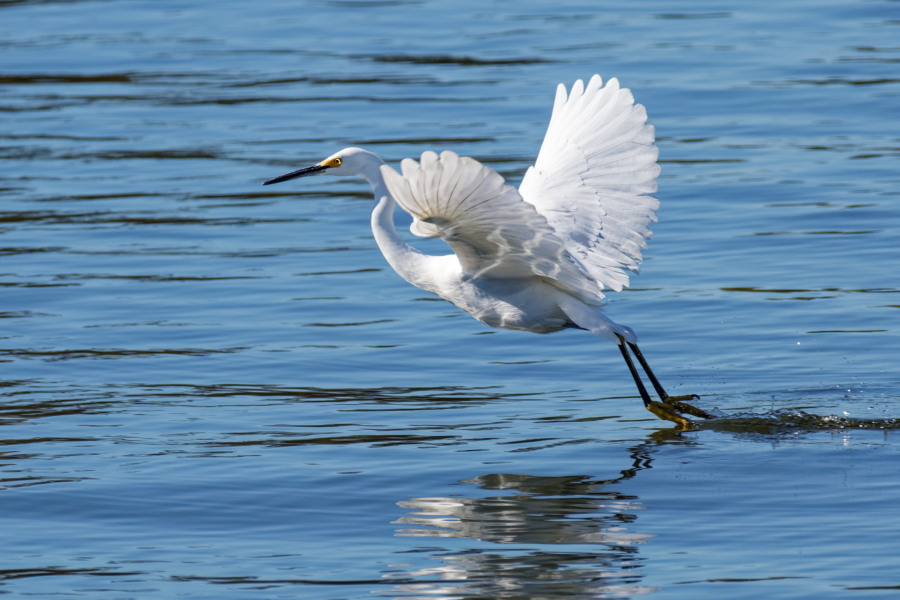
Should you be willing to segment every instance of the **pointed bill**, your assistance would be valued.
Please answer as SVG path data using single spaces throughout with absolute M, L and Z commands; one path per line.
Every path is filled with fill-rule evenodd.
M 269 185 L 307 176 L 322 174 L 328 168 L 328 165 L 320 164 L 322 163 L 299 169 L 271 179 L 264 182 L 263 185 Z

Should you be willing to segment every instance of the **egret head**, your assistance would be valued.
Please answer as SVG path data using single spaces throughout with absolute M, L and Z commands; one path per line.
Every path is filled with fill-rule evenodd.
M 267 181 L 262 185 L 268 185 L 307 176 L 320 175 L 355 176 L 361 176 L 368 179 L 365 174 L 373 169 L 377 171 L 384 162 L 380 157 L 363 149 L 350 147 L 344 149 L 316 164 L 290 172 Z

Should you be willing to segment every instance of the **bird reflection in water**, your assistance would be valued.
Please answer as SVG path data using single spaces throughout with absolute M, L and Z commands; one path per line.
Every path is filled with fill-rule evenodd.
M 637 550 L 654 535 L 635 531 L 633 524 L 644 507 L 637 497 L 610 489 L 612 485 L 631 478 L 651 464 L 650 448 L 663 440 L 655 439 L 630 450 L 632 465 L 617 478 L 602 481 L 579 475 L 553 477 L 507 474 L 490 474 L 463 481 L 484 490 L 493 490 L 504 494 L 479 497 L 423 497 L 397 503 L 411 513 L 394 522 L 403 526 L 395 534 L 406 537 L 463 538 L 496 544 L 517 544 L 515 548 L 469 548 L 462 552 L 449 549 L 438 557 L 443 564 L 392 574 L 397 577 L 426 579 L 420 583 L 403 583 L 390 592 L 403 595 L 498 597 L 572 597 L 625 596 L 654 592 L 655 588 L 640 585 L 643 560 Z M 579 545 L 582 549 L 558 547 Z M 436 548 L 428 548 L 429 553 L 436 554 Z

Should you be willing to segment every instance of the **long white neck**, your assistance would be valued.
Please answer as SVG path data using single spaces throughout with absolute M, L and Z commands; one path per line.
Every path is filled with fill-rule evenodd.
M 393 220 L 395 201 L 389 192 L 379 169 L 380 165 L 369 164 L 358 174 L 369 182 L 373 189 L 376 201 L 371 217 L 371 225 L 377 245 L 393 269 L 408 282 L 419 287 L 427 286 L 424 277 L 427 272 L 426 262 L 431 258 L 423 254 L 403 241 L 396 231 Z

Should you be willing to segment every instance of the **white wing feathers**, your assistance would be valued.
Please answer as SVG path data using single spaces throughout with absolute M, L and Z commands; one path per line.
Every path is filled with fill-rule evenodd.
M 656 199 L 645 195 L 657 191 L 655 179 L 661 171 L 656 163 L 658 150 L 654 145 L 654 128 L 646 123 L 646 113 L 642 105 L 634 105 L 630 90 L 620 88 L 614 77 L 603 88 L 600 76 L 594 75 L 585 90 L 581 79 L 574 84 L 567 100 L 565 86 L 559 85 L 549 127 L 535 165 L 528 170 L 520 186 L 521 196 L 546 218 L 566 247 L 598 282 L 617 291 L 628 285 L 626 270 L 637 272 L 642 250 L 652 235 L 648 227 L 656 218 L 653 211 L 660 205 Z
M 415 218 L 410 231 L 419 237 L 441 237 L 453 248 L 467 277 L 511 278 L 544 277 L 555 286 L 594 306 L 602 297 L 603 285 L 618 291 L 629 284 L 626 270 L 637 272 L 642 250 L 652 235 L 648 227 L 656 219 L 657 199 L 645 195 L 657 191 L 655 179 L 659 173 L 653 127 L 646 124 L 646 113 L 642 105 L 634 105 L 632 95 L 613 78 L 604 86 L 596 74 L 585 89 L 581 79 L 574 84 L 568 99 L 564 85 L 559 85 L 549 127 L 535 165 L 528 170 L 518 191 L 507 184 L 497 172 L 468 157 L 461 158 L 452 152 L 421 154 L 421 165 L 410 158 L 401 162 L 403 176 L 385 164 L 380 169 L 392 197 Z
M 468 277 L 513 278 L 546 277 L 553 284 L 594 304 L 602 296 L 596 282 L 568 252 L 563 242 L 533 206 L 523 201 L 518 191 L 505 183 L 501 175 L 471 158 L 458 156 L 447 150 L 439 156 L 431 151 L 421 154 L 421 165 L 412 159 L 404 159 L 401 164 L 403 176 L 387 165 L 381 166 L 381 171 L 389 191 L 400 206 L 415 218 L 410 230 L 419 237 L 442 237 L 453 249 Z

